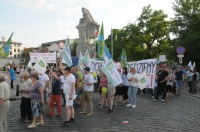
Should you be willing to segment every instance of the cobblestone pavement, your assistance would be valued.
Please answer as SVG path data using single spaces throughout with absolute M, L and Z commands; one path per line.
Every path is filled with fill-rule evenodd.
M 108 108 L 106 108 L 99 110 L 97 106 L 98 102 L 97 94 L 95 94 L 94 103 L 94 115 L 92 116 L 80 115 L 78 112 L 82 109 L 76 109 L 75 118 L 75 122 L 68 127 L 64 127 L 64 128 L 60 126 L 63 121 L 65 121 L 65 110 L 63 107 L 63 113 L 62 117 L 58 118 L 52 118 L 45 116 L 44 118 L 45 126 L 38 126 L 33 129 L 27 129 L 27 127 L 30 123 L 18 120 L 20 113 L 19 108 L 20 100 L 11 101 L 11 106 L 9 114 L 8 122 L 9 128 L 9 132 L 24 132 L 28 131 L 33 132 L 58 132 L 62 131 L 77 132 L 92 132 L 97 131 L 104 132 L 102 131 L 113 132 L 122 131 L 129 132 L 127 131 L 136 132 L 165 132 L 169 131 L 178 132 L 200 132 L 200 98 L 195 98 L 195 97 L 184 94 L 180 96 L 168 97 L 164 103 L 160 101 L 156 102 L 152 102 L 152 97 L 149 95 L 137 95 L 137 105 L 135 109 L 131 108 L 127 108 L 123 106 L 118 105 L 114 107 L 113 113 L 107 113 Z M 123 121 L 128 121 L 128 124 L 122 124 Z

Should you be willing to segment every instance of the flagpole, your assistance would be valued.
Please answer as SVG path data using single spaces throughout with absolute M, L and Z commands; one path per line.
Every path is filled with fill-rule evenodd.
M 111 54 L 114 59 L 113 54 L 113 36 L 112 25 L 111 28 Z

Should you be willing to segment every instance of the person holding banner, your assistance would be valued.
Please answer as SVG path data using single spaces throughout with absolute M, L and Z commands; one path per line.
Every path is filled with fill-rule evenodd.
M 162 71 L 161 69 L 158 73 L 158 81 L 156 95 L 154 99 L 155 102 L 158 101 L 158 96 L 162 93 L 163 94 L 162 98 L 162 102 L 164 102 L 166 98 L 166 91 L 168 76 L 168 71 L 167 73 L 165 65 L 162 65 Z
M 139 76 L 136 72 L 136 69 L 133 67 L 131 67 L 130 72 L 128 75 L 129 87 L 128 92 L 129 104 L 125 105 L 128 107 L 130 107 L 135 108 L 136 106 L 136 96 L 139 84 Z

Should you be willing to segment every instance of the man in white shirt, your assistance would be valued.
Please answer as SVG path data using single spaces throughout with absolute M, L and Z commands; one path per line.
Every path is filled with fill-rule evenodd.
M 93 115 L 93 105 L 92 101 L 93 97 L 93 84 L 94 80 L 92 75 L 90 73 L 90 69 L 91 68 L 88 67 L 84 68 L 84 73 L 85 73 L 83 82 L 84 86 L 83 92 L 82 95 L 83 107 L 83 111 L 79 113 L 82 114 L 87 114 L 88 116 Z M 90 111 L 88 114 L 86 111 L 86 103 L 88 102 L 90 106 Z
M 63 84 L 63 89 L 65 96 L 66 104 L 67 120 L 61 125 L 64 126 L 69 126 L 70 124 L 70 122 L 74 122 L 75 118 L 74 120 L 74 114 L 73 101 L 75 97 L 75 84 L 76 80 L 74 75 L 71 72 L 71 68 L 69 67 L 67 67 L 63 69 L 62 63 L 62 59 L 59 60 L 60 69 L 64 76 L 65 76 L 64 80 L 61 80 L 61 81 Z

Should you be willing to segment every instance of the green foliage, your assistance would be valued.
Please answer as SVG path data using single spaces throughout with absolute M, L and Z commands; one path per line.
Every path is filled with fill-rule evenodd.
M 175 47 L 180 45 L 184 47 L 185 47 L 186 51 L 184 59 L 185 64 L 186 64 L 190 61 L 196 61 L 194 62 L 200 61 L 200 53 L 199 55 L 200 47 L 200 1 L 198 0 L 176 0 L 174 4 L 173 2 L 173 8 L 175 12 L 175 17 L 172 21 L 171 31 L 176 35 L 176 38 L 174 40 Z
M 166 54 L 168 53 L 168 49 L 170 49 L 170 36 L 169 38 L 170 21 L 166 21 L 167 15 L 161 10 L 156 11 L 158 10 L 153 11 L 150 5 L 146 6 L 148 7 L 144 7 L 142 13 L 138 19 L 136 23 L 129 23 L 122 29 L 114 29 L 113 31 L 114 59 L 115 61 L 119 61 L 120 56 L 122 48 L 127 49 L 127 60 L 129 61 L 145 59 L 158 57 L 159 54 Z M 109 36 L 107 40 L 105 40 L 107 47 L 110 48 L 110 44 L 111 36 Z M 144 48 L 144 44 L 145 44 L 147 48 Z

